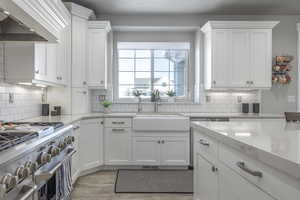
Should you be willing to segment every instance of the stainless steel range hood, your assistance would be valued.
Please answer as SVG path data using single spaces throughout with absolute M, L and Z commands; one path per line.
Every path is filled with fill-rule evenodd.
M 32 29 L 28 27 L 7 12 L 0 9 L 0 41 L 48 41 L 36 33 L 35 33 L 34 29 Z

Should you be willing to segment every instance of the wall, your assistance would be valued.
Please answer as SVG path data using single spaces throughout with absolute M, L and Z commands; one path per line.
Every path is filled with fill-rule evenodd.
M 263 113 L 281 113 L 285 111 L 296 111 L 297 107 L 296 102 L 288 102 L 288 96 L 297 96 L 297 66 L 298 62 L 297 57 L 297 34 L 296 25 L 300 20 L 300 15 L 283 16 L 267 15 L 249 15 L 245 16 L 239 15 L 154 15 L 99 15 L 98 18 L 104 20 L 110 20 L 113 26 L 173 26 L 188 27 L 200 27 L 205 24 L 209 20 L 278 20 L 282 22 L 274 28 L 273 35 L 273 56 L 280 55 L 290 55 L 294 56 L 294 61 L 292 62 L 293 68 L 291 74 L 293 81 L 287 86 L 273 86 L 270 91 L 263 91 L 261 95 L 262 109 Z M 199 72 L 203 76 L 203 69 Z M 201 80 L 203 80 L 202 76 Z
M 11 121 L 29 118 L 33 117 L 40 116 L 41 112 L 42 95 L 43 93 L 42 89 L 38 88 L 25 87 L 16 85 L 12 85 L 3 83 L 4 67 L 3 56 L 3 52 L 1 47 L 0 50 L 0 121 Z M 9 103 L 9 93 L 12 93 L 14 97 L 14 103 Z

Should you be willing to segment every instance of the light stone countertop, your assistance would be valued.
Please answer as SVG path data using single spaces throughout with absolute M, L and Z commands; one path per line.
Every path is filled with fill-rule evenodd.
M 197 131 L 215 138 L 222 143 L 235 148 L 242 153 L 256 155 L 256 159 L 272 167 L 285 172 L 297 178 L 300 178 L 300 123 L 290 122 L 289 123 L 282 119 L 268 119 L 256 120 L 246 119 L 241 121 L 219 122 L 204 122 L 196 121 L 191 123 L 191 126 Z
M 100 113 L 91 113 L 72 115 L 50 116 L 43 116 L 25 119 L 24 119 L 20 121 L 39 122 L 62 122 L 65 124 L 69 124 L 84 119 L 89 119 L 107 117 L 105 118 L 112 117 L 132 117 L 136 116 L 140 114 L 140 115 L 155 114 L 153 113 L 141 112 L 143 113 L 112 113 L 108 114 Z M 269 114 L 253 114 L 231 113 L 155 113 L 156 115 L 163 114 L 176 114 L 181 115 L 192 118 L 218 117 L 240 118 L 263 119 L 263 118 L 274 119 L 281 119 L 285 117 L 283 115 Z

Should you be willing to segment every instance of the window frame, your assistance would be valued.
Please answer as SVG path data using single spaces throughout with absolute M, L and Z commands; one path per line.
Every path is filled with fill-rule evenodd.
M 171 51 L 182 50 L 186 51 L 187 55 L 187 61 L 185 69 L 183 70 L 184 74 L 184 96 L 175 96 L 176 102 L 188 102 L 192 101 L 188 91 L 190 91 L 189 84 L 190 68 L 191 68 L 190 64 L 191 54 L 191 48 L 186 49 L 174 48 L 165 49 L 159 48 L 150 48 L 146 49 L 140 48 L 118 48 L 117 46 L 114 61 L 114 66 L 115 66 L 113 71 L 115 75 L 114 77 L 113 96 L 114 103 L 136 103 L 134 98 L 120 98 L 119 95 L 119 62 L 119 50 L 151 50 L 151 58 L 150 56 L 151 62 L 151 82 L 150 86 L 152 92 L 154 87 L 153 81 L 154 82 L 154 69 L 154 61 L 156 57 L 154 57 L 154 51 L 157 50 L 166 50 Z M 143 97 L 141 102 L 151 102 L 151 97 Z M 123 71 L 126 72 L 134 72 L 135 75 L 136 73 L 141 71 L 135 71 L 136 67 L 136 63 L 134 63 L 134 71 Z M 168 97 L 161 97 L 162 102 L 167 102 Z M 165 71 L 163 72 L 168 72 L 170 77 L 170 72 L 174 72 L 175 71 L 170 71 L 170 63 L 169 66 L 169 71 Z M 134 59 L 134 62 L 136 62 L 136 58 L 134 55 L 134 58 L 127 58 L 130 59 Z M 190 47 L 190 42 L 181 42 L 184 43 L 189 44 Z M 173 42 L 164 42 L 167 43 L 173 44 Z M 125 57 L 121 59 L 126 59 Z M 137 59 L 141 59 L 143 58 L 139 58 Z M 162 71 L 158 71 L 156 72 L 160 72 Z M 142 71 L 145 72 L 147 71 Z

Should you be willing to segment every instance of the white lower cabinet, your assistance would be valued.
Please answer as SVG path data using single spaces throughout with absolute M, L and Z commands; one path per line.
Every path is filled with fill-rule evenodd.
M 71 168 L 72 174 L 72 176 L 73 184 L 79 176 L 80 174 L 80 150 L 79 146 L 80 128 L 80 122 L 73 124 L 73 135 L 75 140 L 73 145 L 77 152 L 72 156 L 72 170 Z
M 105 145 L 104 143 L 105 149 L 105 164 L 110 165 L 125 165 L 130 163 L 131 161 L 131 128 L 105 128 Z
M 274 200 L 274 199 L 254 185 L 250 183 L 241 176 L 239 175 L 229 168 L 220 164 L 218 173 L 219 177 L 219 192 L 220 200 L 255 200 L 253 199 L 262 200 Z
M 81 122 L 80 139 L 80 143 L 79 147 L 80 151 L 80 156 L 81 170 L 86 170 L 103 165 L 103 119 L 90 119 L 86 120 L 82 120 Z
M 137 165 L 159 165 L 160 163 L 160 138 L 158 137 L 134 137 L 133 140 L 133 163 Z
M 194 185 L 195 189 L 194 190 L 194 194 L 195 200 L 218 200 L 218 179 L 217 168 L 210 162 L 197 153 L 195 157 L 195 166 Z M 232 199 L 227 199 L 230 200 Z
M 189 137 L 179 137 L 168 136 L 170 137 L 147 136 L 139 137 L 137 136 L 133 138 L 133 163 L 137 165 L 152 165 L 171 166 L 169 165 L 178 166 L 187 166 L 189 163 Z

